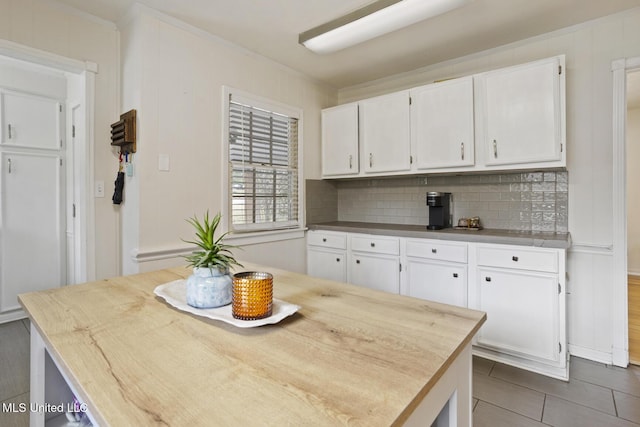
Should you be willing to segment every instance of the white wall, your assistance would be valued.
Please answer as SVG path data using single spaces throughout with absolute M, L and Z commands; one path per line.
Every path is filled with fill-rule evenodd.
M 638 165 L 640 162 L 640 108 L 636 108 L 627 110 L 627 132 L 626 136 L 627 162 L 627 236 L 628 270 L 630 274 L 640 275 L 640 169 Z
M 222 89 L 224 85 L 302 109 L 303 113 L 304 175 L 308 177 L 320 177 L 320 109 L 336 103 L 337 91 L 299 73 L 137 4 L 121 25 L 123 76 L 123 110 L 136 107 L 139 119 L 138 152 L 134 157 L 135 176 L 126 181 L 123 209 L 123 267 L 125 273 L 152 270 L 161 267 L 185 264 L 175 253 L 188 246 L 179 239 L 189 239 L 193 233 L 191 226 L 184 220 L 196 214 L 200 216 L 207 210 L 213 213 L 221 211 L 226 190 L 222 188 Z M 238 258 L 298 271 L 305 271 L 305 243 L 303 237 L 284 242 L 248 247 L 236 253 Z M 171 164 L 168 172 L 158 170 L 158 155 L 167 155 Z
M 0 0 L 0 39 L 8 40 L 19 44 L 81 61 L 90 61 L 98 64 L 98 72 L 96 76 L 95 135 L 95 146 L 93 150 L 95 162 L 95 178 L 112 184 L 117 166 L 114 160 L 109 141 L 110 124 L 120 115 L 117 94 L 119 72 L 118 33 L 115 25 L 76 11 L 52 1 L 40 0 Z M 95 246 L 96 260 L 95 275 L 98 279 L 117 275 L 119 263 L 118 248 L 118 212 L 112 207 L 109 193 L 109 197 L 95 199 L 95 224 L 96 232 L 95 241 L 87 243 Z
M 569 177 L 569 228 L 573 241 L 568 257 L 568 316 L 570 350 L 574 354 L 611 363 L 612 347 L 612 237 L 612 110 L 613 96 L 611 66 L 613 59 L 640 56 L 640 8 L 488 51 L 478 53 L 422 69 L 353 87 L 339 90 L 339 102 L 342 103 L 432 82 L 437 79 L 467 75 L 561 54 L 566 54 L 567 110 L 567 158 Z

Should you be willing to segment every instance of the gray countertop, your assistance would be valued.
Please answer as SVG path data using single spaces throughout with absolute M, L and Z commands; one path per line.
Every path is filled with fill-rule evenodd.
M 410 225 L 356 222 L 336 221 L 308 225 L 308 230 L 320 230 L 352 232 L 380 235 L 386 235 L 402 237 L 410 237 L 485 243 L 508 244 L 527 246 L 567 249 L 571 246 L 571 238 L 569 233 L 539 232 L 516 231 L 497 229 L 468 230 L 451 228 L 440 230 L 427 230 L 425 225 Z

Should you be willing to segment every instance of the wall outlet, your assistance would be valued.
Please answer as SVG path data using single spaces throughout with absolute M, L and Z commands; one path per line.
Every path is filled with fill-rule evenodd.
M 105 181 L 95 181 L 95 197 L 99 198 L 103 198 L 105 196 L 104 191 L 105 193 L 104 182 Z

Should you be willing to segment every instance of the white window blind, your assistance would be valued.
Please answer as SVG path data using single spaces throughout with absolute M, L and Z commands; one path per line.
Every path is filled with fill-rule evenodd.
M 298 162 L 298 119 L 272 111 L 250 105 L 242 100 L 235 99 L 231 94 L 229 102 L 229 160 L 231 212 L 231 231 L 252 231 L 299 227 Z

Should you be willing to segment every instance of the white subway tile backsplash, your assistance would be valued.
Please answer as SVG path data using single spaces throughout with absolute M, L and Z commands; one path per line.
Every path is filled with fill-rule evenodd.
M 307 184 L 307 223 L 314 223 L 309 210 L 318 218 L 332 218 L 330 210 L 335 208 L 334 220 L 423 225 L 428 224 L 428 209 L 426 205 L 426 194 L 429 190 L 453 193 L 453 222 L 462 217 L 479 216 L 484 228 L 509 229 L 523 231 L 547 231 L 566 232 L 568 228 L 568 173 L 563 171 L 534 172 L 451 176 L 429 176 L 425 186 L 423 177 L 408 177 L 381 179 L 335 181 L 330 184 Z M 310 204 L 309 198 L 317 201 Z

